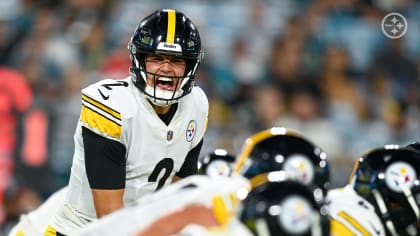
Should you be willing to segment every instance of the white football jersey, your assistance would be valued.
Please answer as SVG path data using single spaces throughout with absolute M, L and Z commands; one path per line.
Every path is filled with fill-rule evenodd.
M 327 197 L 330 218 L 331 220 L 331 236 L 367 236 L 365 235 L 374 236 L 386 236 L 385 231 L 379 217 L 376 215 L 374 207 L 366 200 L 358 195 L 351 186 L 345 186 L 344 188 L 334 189 L 329 191 Z
M 177 236 L 254 236 L 254 234 L 237 218 L 231 218 L 227 223 L 221 227 L 207 228 L 204 227 L 199 225 L 193 225 L 195 224 L 188 225 L 181 230 L 182 231 L 177 234 Z
M 113 80 L 109 79 L 100 81 L 82 90 L 82 107 L 79 121 L 74 135 L 75 147 L 68 192 L 65 202 L 51 224 L 59 232 L 70 236 L 88 223 L 97 219 L 91 192 L 85 170 L 84 149 L 82 134 L 82 126 L 102 136 L 120 142 L 126 149 L 126 176 L 124 197 L 124 205 L 129 206 L 133 204 L 141 197 L 154 191 L 158 188 L 171 182 L 172 178 L 180 169 L 189 151 L 197 145 L 203 137 L 207 126 L 208 106 L 208 100 L 202 89 L 196 86 L 192 88 L 192 92 L 179 100 L 176 112 L 167 126 L 158 116 L 144 94 L 134 85 L 130 77 L 123 80 Z
M 90 236 L 99 235 L 103 236 L 110 235 L 132 235 L 133 233 L 142 229 L 161 217 L 165 215 L 183 208 L 183 207 L 193 203 L 202 204 L 212 209 L 218 222 L 225 227 L 222 229 L 213 229 L 209 230 L 199 226 L 191 227 L 187 226 L 183 233 L 186 235 L 201 235 L 199 234 L 191 234 L 191 232 L 205 232 L 216 235 L 224 235 L 220 232 L 226 232 L 228 229 L 233 232 L 247 231 L 242 227 L 233 227 L 233 220 L 239 201 L 237 195 L 243 192 L 247 192 L 249 188 L 248 180 L 240 176 L 214 179 L 210 177 L 202 175 L 195 175 L 180 180 L 154 193 L 141 198 L 136 206 L 126 207 L 116 211 L 88 225 L 77 235 L 86 236 Z M 245 236 L 247 234 L 240 234 Z
M 19 236 L 23 235 L 28 236 L 38 236 L 42 235 L 50 222 L 51 218 L 54 216 L 54 212 L 62 202 L 67 192 L 67 187 L 63 187 L 55 192 L 48 198 L 38 207 L 32 211 L 26 214 L 21 214 L 19 221 L 12 229 L 9 233 L 9 236 Z

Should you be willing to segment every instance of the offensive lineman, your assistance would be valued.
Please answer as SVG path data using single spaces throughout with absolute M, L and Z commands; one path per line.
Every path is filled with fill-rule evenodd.
M 121 80 L 102 80 L 82 90 L 82 107 L 79 121 L 75 133 L 75 150 L 67 194 L 54 216 L 44 235 L 74 235 L 81 229 L 91 222 L 125 206 L 129 206 L 142 196 L 155 191 L 175 180 L 197 173 L 197 163 L 205 132 L 208 112 L 208 100 L 202 89 L 195 85 L 194 76 L 203 56 L 199 32 L 191 20 L 182 13 L 171 9 L 165 9 L 156 11 L 142 20 L 136 29 L 128 45 L 132 64 L 130 68 L 131 76 Z
M 171 185 L 166 187 L 160 191 L 141 198 L 135 206 L 126 207 L 110 214 L 87 226 L 79 232 L 78 236 L 135 235 L 198 235 L 202 236 L 209 235 L 233 235 L 250 236 L 252 235 L 245 226 L 240 223 L 235 217 L 236 209 L 239 203 L 239 195 L 246 196 L 249 189 L 249 182 L 244 178 L 240 176 L 224 177 L 215 178 L 211 176 L 197 175 L 185 178 Z
M 345 236 L 349 235 L 402 236 L 412 236 L 420 234 L 419 224 L 420 220 L 420 204 L 417 197 L 420 196 L 420 189 L 418 185 L 420 173 L 420 154 L 408 148 L 401 148 L 396 145 L 387 145 L 383 147 L 374 149 L 368 152 L 356 162 L 355 168 L 350 179 L 350 183 L 345 188 L 330 190 L 327 197 L 329 204 L 329 212 L 331 219 L 332 236 L 336 235 Z

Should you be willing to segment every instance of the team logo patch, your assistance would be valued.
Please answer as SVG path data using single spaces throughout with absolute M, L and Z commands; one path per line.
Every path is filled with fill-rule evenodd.
M 210 162 L 207 168 L 206 173 L 209 176 L 216 178 L 222 177 L 226 177 L 230 176 L 231 172 L 231 167 L 229 163 L 225 161 L 221 160 L 215 160 L 212 162 Z
M 389 188 L 396 192 L 402 192 L 403 190 L 403 185 L 405 185 L 405 187 L 409 189 L 413 186 L 415 181 L 417 178 L 416 173 L 413 167 L 409 164 L 405 162 L 396 162 L 394 163 L 393 163 L 386 169 L 385 174 L 385 181 L 386 183 Z
M 279 214 L 279 220 L 281 224 L 288 233 L 293 234 L 302 234 L 308 231 L 311 225 L 311 215 L 312 209 L 308 201 L 302 197 L 295 195 L 293 195 L 288 198 L 284 200 L 284 201 L 281 205 L 283 209 L 282 214 Z
M 288 157 L 284 164 L 284 169 L 287 175 L 287 176 L 300 182 L 306 185 L 312 182 L 314 178 L 314 169 L 312 164 L 308 158 L 300 154 L 295 154 Z
M 191 120 L 188 125 L 187 127 L 186 134 L 186 138 L 188 142 L 191 142 L 195 135 L 196 131 L 196 127 L 197 125 L 195 120 Z

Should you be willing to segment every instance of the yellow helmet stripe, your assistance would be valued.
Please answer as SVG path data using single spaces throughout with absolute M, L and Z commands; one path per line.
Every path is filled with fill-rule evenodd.
M 251 189 L 253 189 L 260 185 L 261 185 L 268 182 L 268 174 L 270 173 L 264 173 L 257 175 L 250 179 Z
M 238 174 L 241 174 L 239 173 L 243 166 L 245 161 L 246 160 L 256 144 L 265 139 L 272 136 L 272 134 L 270 130 L 266 130 L 259 132 L 252 136 L 246 139 L 245 143 L 236 162 L 234 166 L 234 172 Z
M 168 22 L 167 33 L 166 42 L 169 43 L 174 43 L 175 39 L 175 35 L 176 21 L 176 14 L 174 10 L 169 10 L 171 9 L 167 10 L 168 16 Z
M 241 152 L 240 153 L 236 162 L 235 161 L 234 169 L 234 173 L 239 174 L 246 160 L 249 156 L 251 152 L 257 144 L 266 139 L 274 136 L 281 135 L 288 135 L 300 137 L 302 136 L 298 133 L 292 130 L 281 127 L 275 127 L 261 131 L 250 137 L 246 140 Z

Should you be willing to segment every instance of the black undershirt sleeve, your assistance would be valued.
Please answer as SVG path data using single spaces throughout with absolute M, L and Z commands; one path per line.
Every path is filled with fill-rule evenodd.
M 85 155 L 85 165 L 87 177 L 91 188 L 96 189 L 121 189 L 125 187 L 126 163 L 125 155 L 126 153 L 126 149 L 123 144 L 113 140 L 105 138 L 82 126 L 82 132 Z
M 198 174 L 198 160 L 199 156 L 203 143 L 203 139 L 201 139 L 201 141 L 191 150 L 189 152 L 186 157 L 184 162 L 179 171 L 175 175 L 182 178 L 192 175 L 194 175 Z

